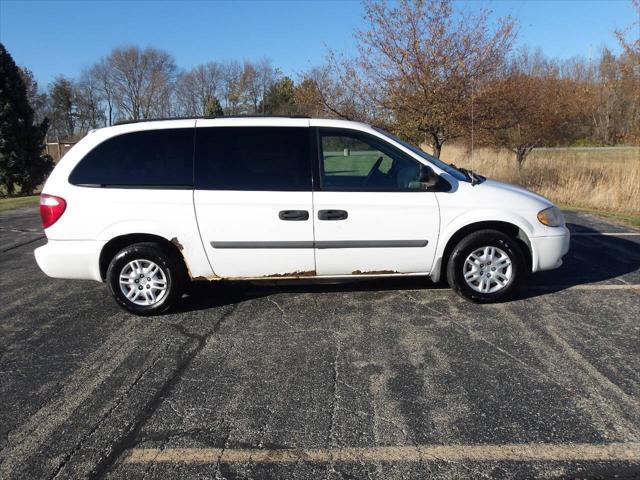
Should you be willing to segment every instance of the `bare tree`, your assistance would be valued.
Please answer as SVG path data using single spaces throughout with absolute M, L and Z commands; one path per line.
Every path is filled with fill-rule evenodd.
M 265 114 L 265 99 L 268 92 L 276 82 L 280 80 L 281 73 L 278 69 L 274 68 L 270 60 L 266 59 L 262 59 L 253 64 L 257 74 L 257 81 L 261 99 L 260 113 Z
M 616 29 L 614 33 L 619 43 L 626 53 L 637 58 L 640 54 L 640 36 L 638 27 L 640 27 L 640 0 L 631 0 L 632 6 L 636 12 L 635 22 L 625 29 Z M 629 32 L 636 35 L 630 40 L 626 39 Z
M 91 129 L 102 127 L 107 125 L 102 89 L 99 79 L 94 76 L 89 70 L 84 70 L 76 86 L 75 97 L 77 112 L 77 127 L 80 133 L 85 133 Z
M 59 138 L 69 139 L 73 139 L 76 131 L 76 122 L 78 114 L 76 100 L 76 86 L 72 80 L 63 76 L 59 76 L 49 85 L 48 102 L 48 115 L 51 121 L 51 129 L 54 135 Z
M 509 57 L 508 61 L 504 65 L 504 72 L 501 74 L 511 74 L 516 73 L 529 76 L 541 77 L 548 76 L 559 76 L 563 67 L 557 60 L 553 60 L 546 56 L 540 48 L 532 49 L 526 46 L 520 48 Z
M 107 75 L 106 79 L 112 90 L 112 99 L 120 117 L 136 120 L 170 115 L 172 107 L 172 97 L 176 72 L 176 66 L 173 57 L 167 52 L 151 48 L 142 49 L 135 47 L 115 48 L 105 60 Z
M 178 78 L 176 91 L 178 106 L 178 110 L 183 114 L 189 116 L 202 116 L 206 114 L 207 108 L 213 101 L 218 99 L 222 89 L 223 70 L 220 64 L 216 62 L 210 62 L 206 64 L 199 65 L 186 72 L 180 74 Z
M 621 138 L 620 124 L 624 116 L 624 99 L 621 90 L 619 63 L 614 55 L 608 49 L 604 49 L 597 68 L 597 78 L 595 83 L 591 85 L 592 103 L 591 115 L 593 131 L 593 137 L 598 144 L 615 144 Z
M 623 50 L 623 54 L 619 56 L 620 89 L 625 101 L 625 120 L 622 129 L 622 139 L 638 143 L 640 143 L 640 26 L 640 0 L 632 0 L 632 5 L 636 13 L 635 21 L 626 29 L 614 31 L 619 43 Z M 629 34 L 633 36 L 629 39 L 627 38 Z
M 115 91 L 115 83 L 112 79 L 111 70 L 108 65 L 106 59 L 102 59 L 88 70 L 87 75 L 91 77 L 97 89 L 102 100 L 105 118 L 107 125 L 112 125 L 115 119 Z
M 249 114 L 253 114 L 258 113 L 258 108 L 262 98 L 263 93 L 261 87 L 260 78 L 258 72 L 253 63 L 245 60 L 243 66 L 240 82 L 240 89 L 243 102 L 244 111 Z
M 295 90 L 295 98 L 300 107 L 300 111 L 309 115 L 317 116 L 321 115 L 348 120 L 373 121 L 374 115 L 374 107 L 368 102 L 369 98 L 363 94 L 363 83 L 358 73 L 350 61 L 339 57 L 333 52 L 329 52 L 326 65 L 319 67 L 315 67 L 302 74 L 298 86 Z
M 227 115 L 235 115 L 240 113 L 240 110 L 242 98 L 242 76 L 243 70 L 241 64 L 237 61 L 227 61 L 222 64 L 223 107 Z
M 435 156 L 439 156 L 445 142 L 462 136 L 468 129 L 467 119 L 473 90 L 494 77 L 503 63 L 514 38 L 514 21 L 509 17 L 499 19 L 493 30 L 488 23 L 489 12 L 483 9 L 476 14 L 454 13 L 450 0 L 402 0 L 392 6 L 380 1 L 368 0 L 365 5 L 368 29 L 357 33 L 359 44 L 359 65 L 363 74 L 365 90 L 381 108 L 390 112 L 399 124 L 398 133 L 418 141 L 426 140 L 432 145 Z

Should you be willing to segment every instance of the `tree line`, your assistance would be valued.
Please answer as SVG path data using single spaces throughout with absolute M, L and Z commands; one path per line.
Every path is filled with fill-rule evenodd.
M 250 61 L 212 61 L 180 72 L 173 57 L 167 52 L 152 47 L 142 48 L 131 46 L 116 49 L 85 71 L 76 80 L 62 75 L 54 79 L 45 91 L 40 91 L 31 72 L 22 70 L 30 95 L 30 100 L 40 119 L 50 118 L 49 138 L 73 139 L 84 135 L 88 130 L 112 125 L 120 121 L 139 120 L 154 118 L 265 114 L 293 114 L 296 110 L 294 99 L 295 84 L 268 60 Z
M 625 31 L 612 32 L 612 39 L 622 47 L 618 55 L 605 47 L 592 58 L 550 59 L 540 50 L 514 49 L 517 22 L 508 16 L 490 23 L 490 11 L 454 12 L 451 0 L 400 0 L 392 5 L 379 0 L 365 0 L 364 29 L 355 32 L 356 54 L 349 56 L 330 50 L 324 63 L 290 78 L 269 60 L 213 61 L 181 71 L 170 53 L 156 48 L 118 47 L 74 78 L 61 75 L 41 90 L 28 68 L 18 69 L 33 120 L 50 140 L 75 140 L 90 130 L 123 121 L 154 118 L 268 114 L 303 115 L 360 120 L 379 125 L 414 143 L 429 145 L 438 158 L 445 143 L 459 142 L 502 147 L 512 150 L 520 166 L 534 147 L 580 144 L 609 145 L 640 142 L 640 43 L 637 22 Z M 631 0 L 635 8 L 640 16 L 640 0 Z
M 626 30 L 611 32 L 623 51 L 617 55 L 605 47 L 593 58 L 549 59 L 541 50 L 515 49 L 516 23 L 513 18 L 505 17 L 490 25 L 488 11 L 455 13 L 449 0 L 401 0 L 393 4 L 372 0 L 365 2 L 366 27 L 356 33 L 358 53 L 350 58 L 330 51 L 328 65 L 310 74 L 325 110 L 339 117 L 361 119 L 382 125 L 414 143 L 429 145 L 438 158 L 445 143 L 451 142 L 502 147 L 512 150 L 520 166 L 534 147 L 565 146 L 576 144 L 609 145 L 640 142 L 640 51 L 639 26 L 637 21 Z M 640 0 L 632 0 L 632 4 L 640 18 Z

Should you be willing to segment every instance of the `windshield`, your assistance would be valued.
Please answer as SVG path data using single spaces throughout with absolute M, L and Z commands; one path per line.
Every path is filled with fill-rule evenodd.
M 455 178 L 460 181 L 469 181 L 470 179 L 466 174 L 454 167 L 442 161 L 405 141 L 390 133 L 382 129 L 376 127 L 372 127 L 373 129 L 387 137 L 397 142 L 434 165 L 443 170 Z

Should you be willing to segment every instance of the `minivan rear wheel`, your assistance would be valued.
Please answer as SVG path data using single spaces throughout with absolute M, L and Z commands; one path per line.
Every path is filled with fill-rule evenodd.
M 144 242 L 130 245 L 119 251 L 110 262 L 107 272 L 106 278 L 111 294 L 119 305 L 126 310 L 134 314 L 146 316 L 155 315 L 165 312 L 175 304 L 182 294 L 184 283 L 180 264 L 171 253 L 160 244 L 151 242 Z
M 488 303 L 508 299 L 515 293 L 525 273 L 523 252 L 517 240 L 497 230 L 482 230 L 472 233 L 462 239 L 454 248 L 449 258 L 447 266 L 447 280 L 452 289 L 465 298 L 478 303 Z

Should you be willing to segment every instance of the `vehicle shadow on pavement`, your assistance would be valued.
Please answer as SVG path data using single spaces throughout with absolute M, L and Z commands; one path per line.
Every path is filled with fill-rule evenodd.
M 575 286 L 608 281 L 640 270 L 640 244 L 622 237 L 593 235 L 572 236 L 569 253 L 564 257 L 563 265 L 558 269 L 534 274 L 529 277 L 513 300 L 522 300 L 564 290 Z M 375 292 L 380 292 L 397 290 L 440 291 L 449 289 L 446 282 L 434 283 L 427 277 L 410 276 L 362 279 L 348 279 L 333 283 L 309 279 L 292 280 L 241 282 L 227 281 L 205 282 L 195 282 L 189 293 L 172 312 L 181 313 L 238 303 L 279 293 Z M 573 232 L 598 234 L 598 231 L 583 225 L 567 224 Z
M 347 279 L 339 282 L 331 282 L 305 279 L 295 280 L 279 280 L 275 281 L 261 280 L 252 282 L 240 281 L 234 281 L 194 282 L 191 287 L 189 293 L 170 313 L 182 313 L 239 303 L 249 300 L 266 297 L 273 294 L 284 293 L 319 293 L 342 292 L 377 292 L 403 290 L 414 290 L 419 291 L 426 290 L 439 291 L 448 290 L 446 283 L 434 283 L 427 277 L 410 276 L 412 277 L 399 277 Z
M 572 232 L 570 248 L 568 254 L 564 257 L 562 266 L 554 270 L 541 272 L 531 275 L 525 287 L 521 289 L 516 298 L 521 299 L 539 296 L 577 286 L 610 281 L 622 276 L 640 272 L 640 242 L 630 240 L 626 237 L 610 236 L 601 235 L 597 230 L 583 225 L 568 223 L 567 226 Z M 629 283 L 640 283 L 638 280 Z

